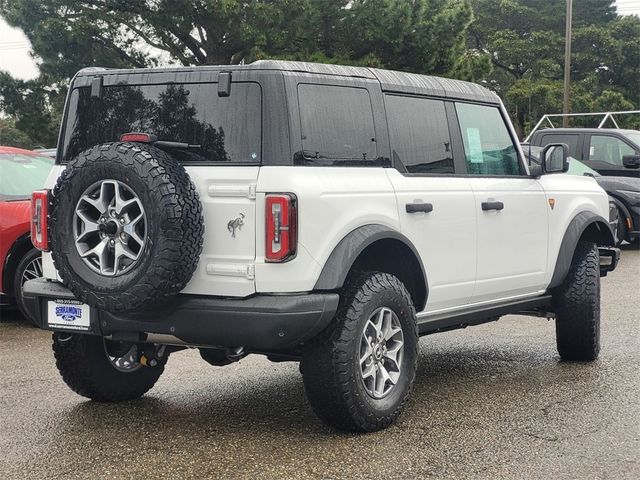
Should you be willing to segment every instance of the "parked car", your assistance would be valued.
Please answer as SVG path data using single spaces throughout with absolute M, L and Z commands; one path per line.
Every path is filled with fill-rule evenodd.
M 530 136 L 529 143 L 534 146 L 545 146 L 551 143 L 563 143 L 568 145 L 570 156 L 581 161 L 591 168 L 606 176 L 631 177 L 640 178 L 640 131 L 627 129 L 585 128 L 550 128 L 535 131 Z
M 624 241 L 632 243 L 640 240 L 640 178 L 609 176 L 603 176 L 582 162 L 570 156 L 568 174 L 579 175 L 585 175 L 594 177 L 600 186 L 608 193 L 611 206 L 610 222 L 612 223 L 618 246 Z M 543 147 L 532 146 L 527 144 L 522 144 L 523 150 L 530 162 L 540 163 L 540 157 Z
M 419 336 L 489 322 L 512 312 L 556 319 L 557 347 L 562 360 L 593 361 L 600 350 L 600 277 L 615 268 L 619 256 L 608 222 L 609 199 L 593 178 L 561 175 L 568 167 L 564 145 L 550 145 L 543 151 L 540 171 L 530 172 L 504 106 L 493 92 L 472 83 L 384 70 L 294 62 L 262 61 L 247 65 L 138 70 L 85 70 L 74 76 L 65 112 L 56 167 L 45 190 L 34 193 L 33 243 L 44 252 L 45 278 L 25 283 L 27 302 L 42 328 L 53 331 L 55 362 L 66 384 L 78 394 L 99 401 L 118 402 L 140 397 L 155 385 L 171 352 L 188 347 L 198 348 L 204 360 L 219 367 L 251 354 L 262 354 L 274 361 L 300 361 L 305 389 L 313 410 L 328 424 L 351 431 L 373 431 L 387 427 L 398 417 L 412 389 L 417 365 Z
M 0 303 L 7 305 L 17 305 L 24 315 L 29 315 L 24 305 L 22 286 L 26 280 L 42 276 L 41 252 L 33 247 L 30 238 L 30 210 L 31 192 L 43 188 L 46 179 L 54 163 L 52 158 L 27 150 L 17 148 L 0 146 Z

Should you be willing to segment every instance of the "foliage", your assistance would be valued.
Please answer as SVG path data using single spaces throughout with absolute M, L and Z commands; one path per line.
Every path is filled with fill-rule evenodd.
M 503 97 L 518 131 L 523 135 L 544 113 L 560 113 L 562 109 L 564 61 L 565 2 L 550 0 L 471 0 L 476 19 L 469 29 L 468 46 L 490 55 L 494 69 L 484 80 Z M 574 4 L 571 67 L 572 111 L 586 112 L 612 108 L 640 109 L 640 18 L 631 16 L 619 17 L 615 14 L 614 0 L 582 0 Z M 573 125 L 593 125 L 593 120 L 573 120 Z
M 37 81 L 22 82 L 0 74 L 0 109 L 15 119 L 15 125 L 36 143 L 53 144 L 65 92 L 63 86 L 79 68 L 94 66 L 119 67 L 143 67 L 169 63 L 191 65 L 247 63 L 257 59 L 276 58 L 362 65 L 447 76 L 485 83 L 503 97 L 520 134 L 543 113 L 560 112 L 562 105 L 565 1 L 554 0 L 53 0 L 0 0 L 0 15 L 10 24 L 23 30 L 30 40 L 42 75 Z M 572 72 L 573 110 L 589 110 L 607 105 L 625 105 L 640 108 L 640 18 L 617 16 L 613 0 L 582 0 L 574 3 Z
M 67 89 L 49 85 L 42 79 L 24 81 L 12 78 L 7 72 L 0 71 L 0 111 L 11 119 L 9 124 L 11 131 L 18 130 L 22 134 L 14 133 L 22 146 L 35 147 L 55 145 L 57 137 L 60 117 Z
M 28 135 L 15 126 L 15 122 L 11 117 L 5 118 L 0 118 L 0 145 L 5 145 L 29 149 L 34 148 L 34 142 Z

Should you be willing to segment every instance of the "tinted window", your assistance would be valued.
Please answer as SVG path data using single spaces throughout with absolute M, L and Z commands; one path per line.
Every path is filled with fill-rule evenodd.
M 20 200 L 30 198 L 32 192 L 43 188 L 47 177 L 54 163 L 54 159 L 50 157 L 17 153 L 2 153 L 0 156 L 0 201 L 11 200 Z
M 494 107 L 460 103 L 456 103 L 456 110 L 463 139 L 468 174 L 489 175 L 518 175 L 522 173 L 518 159 L 517 152 L 503 119 L 498 108 Z
M 368 91 L 361 88 L 303 84 L 299 84 L 298 91 L 301 125 L 302 155 L 304 161 L 322 164 L 358 164 L 375 162 L 377 155 L 372 107 Z
M 578 158 L 577 151 L 578 153 L 578 145 L 579 135 L 572 135 L 550 134 L 544 134 L 541 139 L 541 146 L 545 146 L 552 143 L 563 143 L 569 146 L 569 155 L 575 158 Z
M 393 156 L 401 161 L 410 173 L 454 173 L 454 168 L 450 136 L 448 128 L 444 102 L 442 101 L 393 95 L 385 95 L 385 105 L 387 114 L 392 152 Z
M 590 143 L 589 156 L 589 161 L 596 161 L 605 162 L 614 165 L 623 166 L 622 157 L 626 155 L 633 155 L 635 152 L 631 147 L 621 140 L 615 137 L 600 135 L 592 135 Z
M 182 161 L 207 162 L 239 162 L 259 163 L 261 152 L 261 94 L 259 85 L 254 83 L 233 83 L 230 97 L 217 97 L 217 84 L 180 84 L 135 86 L 123 85 L 104 87 L 101 99 L 91 97 L 89 87 L 75 89 L 72 93 L 66 127 L 62 158 L 67 161 L 82 151 L 95 145 L 119 140 L 120 135 L 130 132 L 142 132 L 156 135 L 159 140 L 187 143 L 198 147 L 179 151 L 175 149 L 171 152 Z

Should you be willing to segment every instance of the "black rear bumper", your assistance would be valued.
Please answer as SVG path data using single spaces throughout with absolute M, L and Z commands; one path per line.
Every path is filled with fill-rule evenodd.
M 169 303 L 156 310 L 116 314 L 92 308 L 90 330 L 85 333 L 135 341 L 145 341 L 149 335 L 169 335 L 189 345 L 235 347 L 242 346 L 249 350 L 269 352 L 286 351 L 314 337 L 330 323 L 337 308 L 339 297 L 337 293 L 306 293 L 295 295 L 257 295 L 241 299 L 179 294 Z M 59 328 L 49 328 L 46 317 L 47 301 L 58 299 L 74 299 L 73 294 L 60 283 L 37 279 L 25 283 L 24 292 L 25 303 L 40 327 L 48 330 L 65 331 Z

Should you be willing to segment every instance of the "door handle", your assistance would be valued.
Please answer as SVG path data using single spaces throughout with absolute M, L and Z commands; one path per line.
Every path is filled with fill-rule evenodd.
M 504 203 L 499 201 L 484 201 L 486 202 L 482 202 L 481 206 L 483 211 L 497 210 L 498 211 L 504 209 Z
M 406 212 L 409 213 L 414 213 L 421 212 L 428 213 L 432 211 L 433 211 L 433 205 L 430 203 L 418 202 L 420 203 L 410 203 L 406 204 Z

